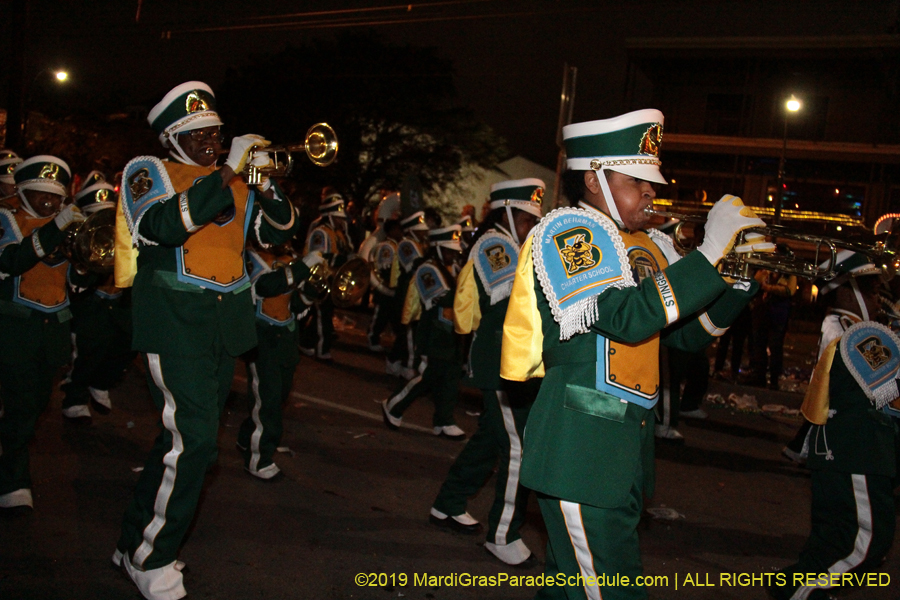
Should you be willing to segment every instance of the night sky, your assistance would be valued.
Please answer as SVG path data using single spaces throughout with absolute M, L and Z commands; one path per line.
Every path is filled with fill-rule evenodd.
M 628 37 L 782 36 L 847 35 L 896 33 L 900 0 L 664 1 L 625 2 L 528 0 L 461 0 L 404 5 L 387 2 L 279 1 L 254 2 L 179 0 L 98 0 L 87 2 L 31 0 L 27 80 L 35 85 L 30 98 L 45 101 L 48 97 L 79 110 L 118 111 L 134 105 L 152 106 L 170 87 L 189 79 L 205 80 L 215 88 L 229 66 L 242 66 L 249 55 L 278 51 L 286 45 L 349 30 L 368 30 L 389 43 L 436 47 L 440 55 L 452 60 L 456 70 L 457 103 L 470 107 L 508 141 L 512 154 L 520 154 L 552 168 L 556 161 L 555 135 L 564 62 L 578 68 L 574 121 L 604 118 L 623 112 L 626 55 L 622 45 Z M 56 89 L 41 69 L 59 67 L 69 69 L 72 79 L 65 90 Z M 9 2 L 2 2 L 5 45 L 10 41 Z M 0 80 L 0 103 L 6 99 L 7 73 Z M 140 20 L 134 22 L 140 4 Z

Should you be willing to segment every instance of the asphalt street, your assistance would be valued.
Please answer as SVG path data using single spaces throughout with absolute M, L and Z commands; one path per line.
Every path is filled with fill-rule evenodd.
M 220 432 L 218 466 L 210 472 L 201 505 L 180 557 L 187 565 L 185 583 L 190 599 L 531 599 L 538 589 L 519 577 L 541 575 L 542 563 L 528 570 L 509 569 L 483 549 L 483 537 L 449 533 L 428 523 L 429 508 L 461 444 L 431 435 L 431 403 L 425 399 L 414 403 L 398 432 L 385 428 L 377 402 L 387 397 L 400 381 L 384 373 L 384 359 L 364 346 L 365 317 L 350 312 L 329 365 L 303 357 L 285 413 L 284 450 L 275 457 L 285 476 L 274 482 L 258 481 L 245 472 L 235 444 L 239 424 L 247 416 L 246 379 L 240 362 Z M 796 418 L 738 411 L 733 408 L 706 406 L 710 418 L 678 425 L 686 440 L 685 445 L 657 444 L 657 492 L 645 505 L 664 519 L 647 514 L 640 529 L 645 574 L 666 577 L 648 591 L 653 599 L 727 600 L 767 598 L 758 578 L 795 561 L 809 531 L 809 472 L 781 458 L 780 450 L 799 424 Z M 109 416 L 94 415 L 92 425 L 64 424 L 58 391 L 40 422 L 32 451 L 34 513 L 0 518 L 0 600 L 102 600 L 139 598 L 136 587 L 110 563 L 122 516 L 146 454 L 157 432 L 158 416 L 150 400 L 142 370 L 137 364 L 111 394 L 115 409 Z M 890 575 L 891 585 L 836 592 L 838 597 L 865 600 L 900 599 L 900 544 L 896 544 L 880 572 Z M 711 392 L 756 394 L 758 402 L 799 406 L 801 395 L 714 383 Z M 522 538 L 542 561 L 547 537 L 533 497 Z M 477 390 L 463 389 L 456 419 L 468 433 L 474 432 L 481 398 Z M 470 503 L 469 512 L 485 523 L 493 492 L 493 479 Z M 498 585 L 477 585 L 467 577 L 497 577 Z

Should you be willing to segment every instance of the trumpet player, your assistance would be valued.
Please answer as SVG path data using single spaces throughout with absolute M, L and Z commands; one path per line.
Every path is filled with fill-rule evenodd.
M 704 244 L 680 260 L 667 236 L 646 228 L 656 185 L 666 183 L 658 167 L 664 115 L 650 108 L 608 119 L 568 125 L 562 131 L 568 159 L 563 185 L 573 207 L 554 210 L 540 221 L 522 247 L 503 329 L 501 377 L 517 382 L 543 376 L 540 390 L 529 415 L 524 438 L 521 483 L 535 491 L 549 535 L 545 573 L 549 579 L 561 574 L 580 573 L 586 578 L 628 576 L 633 581 L 642 571 L 637 532 L 644 498 L 653 492 L 654 407 L 659 396 L 659 343 L 689 349 L 702 348 L 720 334 L 755 291 L 756 284 L 726 282 L 715 267 L 732 249 L 738 232 L 764 223 L 736 197 L 724 196 L 709 213 Z M 542 588 L 537 598 L 646 599 L 643 586 L 602 588 L 586 585 Z
M 353 249 L 347 231 L 347 218 L 344 199 L 334 188 L 326 187 L 323 191 L 319 211 L 320 217 L 311 224 L 306 241 L 304 255 L 318 251 L 328 262 L 331 267 L 340 267 L 349 259 Z M 301 337 L 300 351 L 309 356 L 313 356 L 323 361 L 332 361 L 331 349 L 334 337 L 334 305 L 329 295 L 315 303 L 312 316 Z
M 81 265 L 73 262 L 73 267 L 81 276 L 78 284 L 72 286 L 72 324 L 73 362 L 71 371 L 61 387 L 65 394 L 62 404 L 62 413 L 65 419 L 72 421 L 91 421 L 91 406 L 98 414 L 107 414 L 113 409 L 108 390 L 119 382 L 125 369 L 133 360 L 135 355 L 131 349 L 132 332 L 130 291 L 116 286 L 113 272 L 90 271 L 86 269 L 98 269 L 99 265 Z M 92 171 L 85 179 L 80 190 L 75 195 L 74 203 L 87 218 L 105 209 L 114 215 L 116 194 L 115 189 L 99 171 Z
M 177 554 L 195 512 L 208 466 L 216 460 L 219 416 L 231 386 L 235 359 L 257 345 L 250 280 L 243 253 L 250 239 L 265 244 L 281 244 L 292 238 L 298 225 L 291 205 L 274 182 L 268 179 L 252 190 L 240 177 L 248 165 L 269 162 L 265 156 L 252 156 L 252 150 L 269 144 L 260 136 L 246 135 L 233 138 L 223 167 L 216 167 L 223 140 L 214 92 L 203 82 L 191 81 L 173 88 L 149 113 L 148 121 L 169 153 L 166 162 L 150 156 L 136 157 L 125 166 L 117 218 L 116 282 L 121 286 L 133 285 L 133 349 L 144 353 L 151 397 L 161 414 L 162 429 L 148 457 L 125 515 L 113 562 L 121 565 L 147 600 L 175 600 L 186 595 Z
M 50 400 L 53 379 L 57 371 L 69 359 L 71 314 L 67 286 L 69 263 L 55 251 L 63 241 L 65 229 L 85 218 L 74 205 L 63 206 L 72 174 L 66 162 L 54 156 L 40 155 L 21 162 L 13 169 L 17 195 L 9 201 L 8 208 L 0 208 L 0 394 L 3 410 L 0 420 L 0 509 L 28 510 L 34 507 L 27 445 L 34 436 L 37 419 Z

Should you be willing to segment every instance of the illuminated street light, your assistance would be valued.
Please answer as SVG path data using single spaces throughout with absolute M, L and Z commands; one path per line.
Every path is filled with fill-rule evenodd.
M 783 131 L 783 141 L 778 168 L 777 181 L 777 201 L 775 205 L 774 217 L 773 222 L 777 225 L 781 223 L 782 207 L 784 195 L 784 170 L 788 130 L 788 114 L 798 112 L 802 107 L 802 102 L 792 94 L 789 99 L 786 100 L 784 105 L 786 110 L 783 115 L 784 126 Z
M 68 78 L 68 74 L 65 70 L 60 70 L 55 72 L 55 76 L 57 80 L 61 82 L 65 82 Z

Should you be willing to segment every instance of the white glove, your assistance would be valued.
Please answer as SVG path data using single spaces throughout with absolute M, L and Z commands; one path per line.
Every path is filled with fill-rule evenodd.
M 54 222 L 61 232 L 74 223 L 79 223 L 84 222 L 86 218 L 79 208 L 73 204 L 65 206 L 55 217 Z
M 749 208 L 745 206 L 739 197 L 726 194 L 715 204 L 709 213 L 705 229 L 705 239 L 698 249 L 714 267 L 727 254 L 731 251 L 738 233 L 742 230 L 754 227 L 765 227 L 765 223 Z
M 251 150 L 255 147 L 264 147 L 270 145 L 270 142 L 257 135 L 249 134 L 233 138 L 230 150 L 227 158 L 225 164 L 231 168 L 235 174 L 241 173 L 245 167 Z
M 316 265 L 325 262 L 325 260 L 321 252 L 316 250 L 310 252 L 303 257 L 302 261 L 308 268 L 312 269 Z
M 743 244 L 735 245 L 734 252 L 739 254 L 752 252 L 761 253 L 771 253 L 775 252 L 776 248 L 775 244 L 770 242 L 765 242 L 765 236 L 756 232 L 745 233 Z

